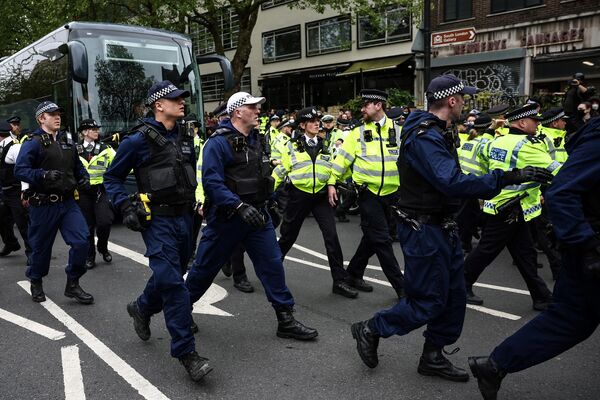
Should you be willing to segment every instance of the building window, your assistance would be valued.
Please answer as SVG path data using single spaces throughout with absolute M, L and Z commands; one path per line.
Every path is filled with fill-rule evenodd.
M 491 12 L 496 13 L 517 10 L 530 7 L 541 5 L 543 4 L 543 0 L 492 0 L 491 5 Z
M 307 56 L 311 56 L 336 52 L 350 50 L 351 46 L 351 24 L 350 15 L 312 22 L 306 24 L 307 52 Z
M 268 0 L 263 3 L 262 2 L 261 9 L 263 10 L 275 7 L 289 3 L 293 1 L 294 0 Z
M 219 101 L 224 101 L 224 79 L 222 73 L 217 73 L 213 74 L 201 75 L 202 93 L 204 102 Z M 243 73 L 240 86 L 240 91 L 251 93 L 251 73 L 250 68 L 246 68 Z
M 359 16 L 358 23 L 359 48 L 372 46 L 392 43 L 411 39 L 411 17 L 409 12 L 404 7 L 396 5 L 388 8 L 381 13 L 376 22 L 367 16 Z
M 215 22 L 219 27 L 220 36 L 225 50 L 231 50 L 236 48 L 239 31 L 239 19 L 233 8 L 225 8 L 222 13 L 214 17 Z M 215 52 L 215 44 L 212 36 L 206 27 L 196 23 L 192 23 L 190 34 L 192 38 L 194 54 L 199 55 L 208 54 Z
M 301 48 L 300 25 L 276 31 L 267 32 L 262 34 L 263 59 L 263 63 L 269 63 L 286 60 L 300 58 L 301 56 Z
M 472 18 L 472 0 L 444 0 L 444 21 L 446 22 Z

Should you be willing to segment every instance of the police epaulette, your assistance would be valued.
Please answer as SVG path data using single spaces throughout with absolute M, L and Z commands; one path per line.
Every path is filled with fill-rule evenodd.
M 537 136 L 540 140 L 543 140 L 548 136 L 544 133 L 539 133 Z
M 216 130 L 216 131 L 212 133 L 210 137 L 215 137 L 222 134 L 230 132 L 232 132 L 230 129 L 223 127 Z
M 527 138 L 532 144 L 537 144 L 542 143 L 543 139 L 540 138 L 540 137 L 533 135 L 528 135 Z

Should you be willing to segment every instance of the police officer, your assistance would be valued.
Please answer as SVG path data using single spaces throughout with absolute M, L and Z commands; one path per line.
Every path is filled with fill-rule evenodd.
M 294 127 L 292 121 L 284 118 L 281 123 L 278 127 L 279 133 L 272 143 L 270 147 L 271 152 L 270 154 L 271 164 L 274 166 L 281 164 L 282 154 L 286 149 L 287 142 L 291 139 L 292 133 Z
M 323 128 L 324 136 L 324 144 L 328 149 L 329 153 L 333 153 L 335 146 L 337 140 L 342 139 L 344 135 L 343 131 L 336 127 L 336 121 L 334 117 L 329 114 L 325 114 L 321 119 L 321 123 Z
M 570 157 L 557 174 L 546 193 L 546 200 L 556 236 L 561 244 L 563 268 L 555 286 L 552 306 L 540 314 L 495 348 L 489 357 L 469 357 L 469 365 L 474 376 L 478 379 L 479 388 L 485 400 L 495 400 L 505 374 L 521 371 L 555 357 L 591 336 L 600 323 L 600 231 L 600 210 L 598 201 L 600 184 L 600 119 L 595 119 L 565 144 Z
M 105 263 L 112 262 L 112 256 L 108 250 L 108 241 L 114 216 L 103 184 L 104 174 L 114 158 L 115 152 L 108 144 L 99 142 L 98 138 L 101 126 L 93 119 L 84 119 L 79 126 L 81 141 L 78 146 L 79 158 L 90 176 L 90 189 L 78 188 L 79 199 L 78 203 L 86 220 L 89 231 L 89 248 L 85 266 L 88 270 L 96 266 L 95 235 L 98 236 L 97 248 Z
M 14 234 L 13 227 L 15 222 L 26 247 L 26 255 L 28 258 L 32 252 L 27 239 L 27 231 L 28 227 L 26 210 L 21 206 L 21 183 L 14 177 L 14 169 L 20 146 L 16 138 L 11 135 L 12 127 L 8 122 L 0 121 L 0 234 L 4 243 L 4 247 L 0 251 L 0 257 L 4 257 L 15 251 L 19 251 L 21 247 Z
M 467 303 L 481 305 L 484 301 L 473 293 L 472 286 L 486 267 L 495 259 L 504 247 L 508 248 L 532 296 L 534 310 L 546 309 L 551 302 L 551 293 L 544 282 L 537 274 L 536 252 L 526 222 L 538 217 L 542 212 L 540 185 L 532 182 L 522 185 L 512 185 L 504 188 L 501 193 L 492 199 L 484 201 L 483 210 L 487 215 L 482 236 L 477 246 L 465 260 L 465 276 L 468 296 Z M 489 169 L 500 169 L 507 171 L 529 165 L 546 169 L 556 174 L 561 164 L 551 159 L 543 143 L 536 135 L 538 121 L 537 104 L 531 102 L 506 114 L 510 127 L 508 134 L 493 140 L 487 147 L 487 157 L 489 161 Z
M 281 123 L 281 119 L 279 115 L 275 114 L 274 115 L 270 117 L 269 124 L 269 125 L 266 132 L 266 136 L 270 147 L 272 146 L 275 140 L 280 133 L 278 129 L 278 127 Z
M 336 229 L 335 220 L 335 209 L 328 203 L 327 184 L 331 174 L 332 162 L 332 156 L 324 139 L 317 136 L 319 129 L 319 121 L 317 112 L 312 106 L 299 111 L 298 116 L 299 127 L 303 134 L 296 139 L 287 142 L 287 149 L 283 153 L 282 163 L 274 169 L 275 189 L 287 178 L 289 178 L 288 191 L 289 199 L 284 214 L 280 232 L 279 245 L 284 258 L 295 242 L 305 219 L 311 212 L 314 217 L 322 233 L 333 280 L 333 292 L 349 298 L 354 298 L 358 297 L 358 292 L 350 287 L 346 281 L 348 276 L 343 266 L 343 255 Z
M 268 155 L 264 150 L 266 145 L 255 129 L 258 125 L 259 107 L 266 100 L 261 97 L 256 98 L 246 92 L 238 92 L 231 96 L 227 103 L 227 110 L 230 116 L 206 142 L 203 151 L 202 180 L 206 198 L 204 209 L 207 224 L 203 231 L 193 264 L 186 281 L 192 302 L 199 300 L 210 286 L 222 265 L 230 258 L 231 252 L 239 243 L 243 243 L 254 265 L 255 270 L 264 287 L 266 296 L 274 307 L 278 321 L 277 336 L 309 341 L 318 335 L 317 331 L 302 324 L 293 318 L 294 299 L 286 285 L 281 252 L 277 243 L 274 229 L 264 205 L 273 192 L 273 180 Z
M 365 282 L 363 277 L 369 258 L 376 253 L 382 269 L 399 298 L 404 297 L 403 277 L 393 251 L 389 229 L 390 207 L 395 200 L 399 185 L 399 176 L 396 161 L 398 157 L 398 144 L 393 121 L 385 116 L 385 104 L 387 100 L 387 93 L 376 89 L 363 89 L 361 93 L 363 104 L 361 110 L 366 123 L 348 133 L 334 161 L 328 188 L 329 201 L 332 206 L 336 206 L 337 198 L 335 185 L 336 181 L 343 181 L 347 171 L 352 167 L 352 179 L 359 188 L 359 203 L 363 236 L 355 254 L 352 258 L 347 269 L 349 285 L 361 291 L 369 292 L 373 291 L 373 287 Z
M 76 150 L 76 143 L 69 132 L 60 132 L 62 108 L 50 101 L 44 101 L 38 105 L 34 115 L 40 127 L 33 132 L 31 138 L 22 144 L 14 170 L 15 178 L 30 185 L 24 198 L 29 201 L 29 221 L 28 240 L 32 250 L 26 274 L 31 282 L 31 294 L 33 302 L 42 302 L 46 300 L 41 279 L 48 274 L 53 243 L 59 229 L 66 244 L 70 246 L 69 259 L 66 267 L 67 281 L 64 295 L 84 304 L 92 304 L 94 300 L 93 296 L 83 290 L 79 284 L 79 279 L 86 272 L 85 261 L 88 249 L 88 231 L 82 214 L 74 199 L 74 191 L 77 186 L 84 188 L 89 187 L 89 175 L 81 163 Z
M 183 276 L 192 252 L 192 217 L 196 184 L 195 175 L 195 156 L 193 146 L 193 138 L 185 128 L 180 130 L 176 121 L 184 117 L 185 98 L 190 96 L 188 91 L 179 89 L 169 81 L 161 81 L 153 85 L 148 91 L 147 103 L 153 110 L 155 117 L 143 119 L 143 124 L 135 128 L 135 132 L 125 137 L 118 149 L 114 159 L 104 177 L 104 183 L 112 204 L 121 211 L 124 223 L 130 230 L 141 231 L 146 247 L 146 255 L 153 273 L 141 295 L 127 306 L 127 311 L 132 318 L 135 331 L 144 342 L 150 338 L 150 318 L 163 310 L 167 328 L 171 336 L 171 356 L 178 358 L 194 381 L 199 381 L 212 370 L 206 359 L 196 353 L 192 326 L 193 322 L 191 314 L 192 306 Z M 137 198 L 130 199 L 123 184 L 132 168 L 135 174 L 139 193 Z
M 529 181 L 538 174 L 543 181 L 551 176 L 548 172 L 533 168 L 504 172 L 497 169 L 490 174 L 479 177 L 473 174 L 465 175 L 460 172 L 456 152 L 456 137 L 446 129 L 459 118 L 464 102 L 464 94 L 475 94 L 476 88 L 465 87 L 459 79 L 452 75 L 443 75 L 432 80 L 427 90 L 429 112 L 413 111 L 404 124 L 402 146 L 398 160 L 401 182 L 398 206 L 399 224 L 399 234 L 405 259 L 407 296 L 390 309 L 379 312 L 370 320 L 353 324 L 351 330 L 360 356 L 366 365 L 373 368 L 378 364 L 377 349 L 380 337 L 406 334 L 426 324 L 425 342 L 418 368 L 419 374 L 437 376 L 453 381 L 466 382 L 470 377 L 465 370 L 454 366 L 443 354 L 443 348 L 456 342 L 461 333 L 466 308 L 463 269 L 463 256 L 457 234 L 453 228 L 452 216 L 460 204 L 459 197 L 493 197 L 503 186 Z
M 18 116 L 12 116 L 5 121 L 10 124 L 11 130 L 11 135 L 13 138 L 18 140 L 21 139 L 21 134 L 22 130 L 21 125 L 21 118 Z
M 565 149 L 566 128 L 568 116 L 565 114 L 563 109 L 559 107 L 553 107 L 543 113 L 541 117 L 542 119 L 538 130 L 542 137 L 548 149 L 551 158 L 559 163 L 563 163 L 567 160 L 568 155 Z

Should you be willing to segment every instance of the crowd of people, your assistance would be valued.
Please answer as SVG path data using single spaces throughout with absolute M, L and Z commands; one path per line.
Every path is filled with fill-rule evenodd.
M 39 128 L 23 139 L 17 115 L 0 122 L 1 233 L 4 244 L 0 257 L 21 249 L 12 229 L 16 222 L 26 249 L 32 301 L 45 302 L 43 279 L 48 273 L 53 241 L 59 229 L 70 249 L 64 295 L 89 305 L 95 298 L 80 287 L 80 278 L 96 265 L 96 249 L 106 263 L 113 261 L 106 242 L 116 213 L 127 228 L 141 233 L 153 274 L 142 293 L 126 307 L 140 340 L 150 340 L 152 316 L 163 311 L 171 340 L 171 355 L 181 362 L 192 379 L 199 382 L 212 370 L 209 360 L 195 352 L 196 325 L 191 314 L 192 305 L 204 295 L 220 271 L 234 279 L 234 287 L 246 293 L 254 290 L 245 273 L 244 253 L 248 254 L 277 319 L 277 337 L 312 341 L 319 333 L 294 318 L 294 298 L 286 284 L 283 260 L 298 237 L 304 220 L 312 214 L 322 234 L 332 278 L 332 293 L 353 299 L 374 289 L 363 278 L 369 259 L 375 255 L 397 296 L 398 304 L 350 327 L 360 357 L 370 369 L 378 365 L 378 340 L 426 326 L 424 345 L 417 372 L 463 383 L 470 375 L 447 358 L 444 348 L 455 343 L 461 334 L 467 303 L 482 305 L 484 300 L 473 292 L 473 284 L 506 246 L 531 295 L 534 310 L 543 312 L 486 357 L 471 357 L 468 363 L 485 399 L 495 399 L 504 375 L 547 360 L 589 336 L 598 325 L 600 305 L 594 295 L 600 274 L 600 211 L 597 206 L 599 138 L 598 103 L 581 74 L 575 74 L 563 107 L 547 107 L 534 99 L 517 106 L 499 104 L 486 110 L 465 110 L 465 96 L 477 93 L 451 74 L 433 78 L 427 89 L 427 111 L 406 107 L 387 108 L 387 92 L 375 89 L 363 89 L 360 121 L 347 110 L 334 115 L 312 106 L 290 112 L 273 110 L 261 116 L 260 107 L 266 99 L 239 91 L 208 116 L 206 141 L 197 130 L 181 129 L 188 93 L 165 80 L 150 87 L 146 102 L 154 114 L 126 134 L 116 150 L 99 140 L 100 125 L 92 118 L 79 123 L 79 139 L 61 130 L 61 107 L 51 102 L 43 102 L 35 110 Z M 349 221 L 345 214 L 351 206 L 358 207 L 363 237 L 345 268 L 336 223 Z M 544 251 L 557 284 L 554 294 L 538 275 L 537 247 Z M 392 247 L 399 240 L 404 255 L 405 275 L 401 271 Z M 138 192 L 129 195 L 124 184 L 133 170 Z

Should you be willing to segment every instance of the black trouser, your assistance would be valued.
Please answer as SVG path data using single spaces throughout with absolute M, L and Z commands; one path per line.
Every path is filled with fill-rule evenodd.
M 4 211 L 0 210 L 0 221 L 0 234 L 5 244 L 8 245 L 18 244 L 18 240 L 14 234 L 13 226 L 16 222 L 17 227 L 24 242 L 26 250 L 26 256 L 29 257 L 31 253 L 31 249 L 29 245 L 27 232 L 28 230 L 28 221 L 27 212 L 23 207 L 21 201 L 21 195 L 20 188 L 17 187 L 3 190 L 3 196 L 5 204 Z
M 95 234 L 98 236 L 97 248 L 99 252 L 104 253 L 108 250 L 107 247 L 112 223 L 114 219 L 114 213 L 111 207 L 103 185 L 93 185 L 91 191 L 80 192 L 78 203 L 89 229 L 89 241 L 88 258 L 94 258 L 96 253 L 94 244 Z
M 460 211 L 456 217 L 456 221 L 458 225 L 460 240 L 464 251 L 471 251 L 472 247 L 472 238 L 477 231 L 477 226 L 478 226 L 480 210 L 479 201 L 476 199 L 466 199 L 461 206 Z
M 248 279 L 246 273 L 244 262 L 245 247 L 241 242 L 235 249 L 231 256 L 230 261 L 232 269 L 233 279 L 235 283 Z
M 518 269 L 528 288 L 534 301 L 545 301 L 551 297 L 551 293 L 545 283 L 537 274 L 536 253 L 530 233 L 521 212 L 517 221 L 510 223 L 506 222 L 506 216 L 486 215 L 486 221 L 479 244 L 467 257 L 465 261 L 465 278 L 467 287 L 472 286 L 488 265 L 492 263 L 502 250 L 506 246 L 515 261 Z
M 548 236 L 548 221 L 544 214 L 543 214 L 528 222 L 528 225 L 532 237 L 537 244 L 537 247 L 543 251 L 547 257 L 553 277 L 556 281 L 561 268 L 561 264 L 560 255 L 557 250 L 553 249 Z
M 316 194 L 306 193 L 292 186 L 288 192 L 289 197 L 280 229 L 281 236 L 278 242 L 284 258 L 296 240 L 300 231 L 303 222 L 311 211 L 322 233 L 332 277 L 334 282 L 340 281 L 345 279 L 347 275 L 343 265 L 343 257 L 341 247 L 336 229 L 335 216 L 335 209 L 329 204 L 326 190 Z
M 368 190 L 364 190 L 359 196 L 358 201 L 361 219 L 361 228 L 363 232 L 363 236 L 355 254 L 350 261 L 347 271 L 349 275 L 355 278 L 362 278 L 370 257 L 376 254 L 379 260 L 382 269 L 388 280 L 396 292 L 399 296 L 402 288 L 404 279 L 398 263 L 393 251 L 392 242 L 389 231 L 389 222 L 392 217 L 390 211 L 390 205 L 396 198 L 395 194 L 384 196 L 378 196 L 372 193 Z

